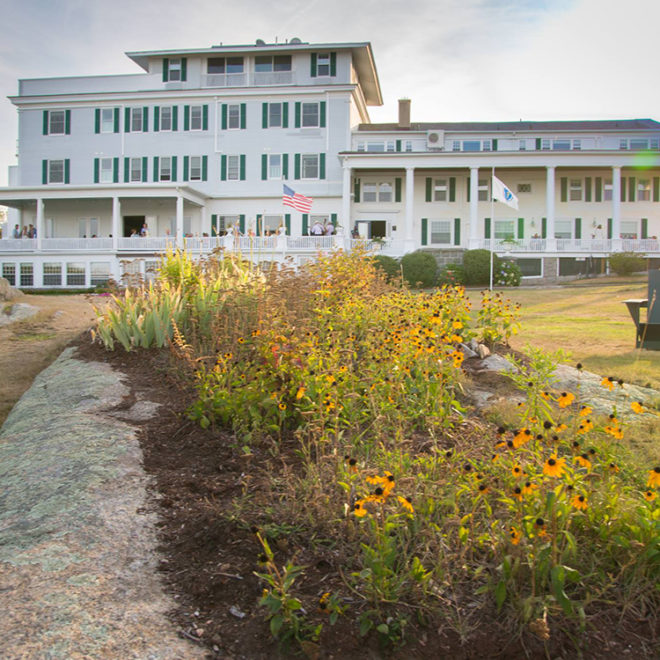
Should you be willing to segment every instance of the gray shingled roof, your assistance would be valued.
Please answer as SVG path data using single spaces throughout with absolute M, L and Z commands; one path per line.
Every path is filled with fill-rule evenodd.
M 478 122 L 412 122 L 409 129 L 402 128 L 396 123 L 386 123 L 360 124 L 358 130 L 367 132 L 372 131 L 396 131 L 409 132 L 435 130 L 443 130 L 451 132 L 485 132 L 502 131 L 506 132 L 517 131 L 549 132 L 556 131 L 580 131 L 587 130 L 591 131 L 650 130 L 660 130 L 660 123 L 651 119 L 631 119 L 629 120 L 600 120 L 540 121 Z

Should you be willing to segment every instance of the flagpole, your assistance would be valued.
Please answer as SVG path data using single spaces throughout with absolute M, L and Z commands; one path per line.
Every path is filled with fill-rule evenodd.
M 489 242 L 490 257 L 489 274 L 490 278 L 489 283 L 489 290 L 493 291 L 493 239 L 495 227 L 494 208 L 493 182 L 495 175 L 495 169 L 493 165 L 492 169 L 491 186 L 490 185 L 491 193 L 491 222 Z

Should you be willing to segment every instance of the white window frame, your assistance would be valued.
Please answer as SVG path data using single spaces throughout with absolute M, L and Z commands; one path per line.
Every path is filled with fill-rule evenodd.
M 559 139 L 554 139 L 552 142 L 552 150 L 563 151 L 567 151 L 571 150 L 571 140 L 567 138 L 561 138 Z
M 47 170 L 48 176 L 48 184 L 64 184 L 65 180 L 65 159 L 54 159 L 52 160 L 48 160 L 48 166 Z M 61 165 L 61 181 L 59 174 L 59 168 Z M 57 176 L 53 175 L 57 174 Z
M 129 161 L 129 182 L 142 182 L 143 175 L 143 171 L 142 158 L 138 157 L 132 157 Z M 138 176 L 135 178 L 136 171 Z M 137 164 L 137 171 L 136 168 L 136 162 Z
M 327 77 L 331 75 L 331 56 L 329 52 L 327 53 L 317 53 L 316 69 L 316 73 L 317 77 Z
M 429 244 L 434 245 L 452 245 L 454 240 L 453 233 L 453 221 L 445 219 L 429 219 Z M 448 241 L 434 240 L 434 236 L 438 235 L 447 235 L 449 239 Z M 444 227 L 437 227 L 441 225 Z M 447 231 L 443 231 L 444 228 Z
M 263 73 L 274 72 L 293 71 L 293 57 L 290 55 L 269 55 L 267 56 L 256 56 L 254 61 L 255 73 Z M 282 61 L 286 58 L 288 58 L 288 68 L 281 68 Z M 269 67 L 265 61 L 257 64 L 257 59 L 269 60 Z M 278 58 L 281 62 L 277 62 Z M 266 66 L 266 68 L 262 67 Z
M 569 219 L 555 219 L 554 230 L 554 239 L 573 239 L 574 222 Z
M 610 179 L 606 179 L 603 184 L 603 201 L 613 201 L 613 181 Z
M 44 286 L 62 286 L 62 262 L 45 262 L 42 269 L 43 281 Z
M 623 239 L 631 239 L 633 240 L 638 238 L 640 234 L 639 229 L 640 229 L 638 220 L 621 220 L 620 225 L 620 237 Z
M 635 201 L 651 201 L 651 179 L 640 179 L 637 184 L 637 196 Z
M 582 140 L 580 139 L 573 139 L 572 144 L 572 149 L 575 150 L 581 150 L 582 148 Z
M 449 181 L 446 177 L 442 179 L 434 179 L 433 200 L 437 202 L 449 202 Z
M 283 125 L 283 102 L 268 102 L 267 126 L 270 128 L 274 127 L 277 128 L 281 128 Z M 279 114 L 272 111 L 276 108 L 279 108 Z
M 199 131 L 203 130 L 203 105 L 190 105 L 190 119 L 189 130 L 194 131 Z
M 49 110 L 48 113 L 48 135 L 65 135 L 66 131 L 66 110 Z M 56 128 L 59 128 L 59 121 L 55 122 L 53 121 L 54 117 L 59 117 L 61 114 L 61 130 L 54 130 L 54 123 Z
M 172 131 L 173 121 L 173 106 L 160 106 L 160 123 L 159 130 L 163 132 L 167 132 Z M 166 123 L 166 118 L 167 120 L 167 126 Z
M 584 195 L 584 180 L 580 178 L 569 178 L 568 201 L 570 202 L 579 201 L 583 201 Z
M 113 183 L 114 178 L 113 176 L 114 162 L 112 158 L 103 157 L 99 159 L 99 183 Z
M 519 139 L 519 151 L 526 151 L 527 149 L 527 140 L 525 139 Z
M 301 154 L 301 179 L 310 180 L 320 179 L 320 161 L 319 154 Z M 306 170 L 312 169 L 316 173 L 312 176 L 310 171 L 306 176 Z
M 159 182 L 172 182 L 172 161 L 171 157 L 167 156 L 161 156 L 159 160 Z
M 453 140 L 452 143 L 452 151 L 457 152 L 461 151 L 461 141 L 459 140 Z
M 227 130 L 233 130 L 240 129 L 241 123 L 241 111 L 240 104 L 227 104 Z
M 320 102 L 302 102 L 301 107 L 301 128 L 316 128 L 320 127 Z M 315 120 L 313 115 L 308 112 L 306 116 L 305 109 L 306 107 L 310 109 L 315 107 Z M 309 123 L 313 121 L 316 123 Z
M 478 179 L 477 201 L 489 201 L 490 197 L 490 179 Z
M 283 215 L 268 214 L 261 217 L 261 232 L 264 237 L 267 231 L 272 232 L 270 233 L 275 235 L 280 226 L 285 226 L 285 220 Z
M 268 180 L 283 180 L 283 161 L 282 154 L 267 154 L 267 176 Z
M 114 124 L 115 108 L 101 108 L 100 115 L 100 133 L 114 133 Z
M 493 235 L 496 240 L 515 240 L 515 220 L 511 219 L 500 219 L 496 218 L 494 222 Z
M 240 181 L 240 155 L 227 155 L 227 162 L 226 181 Z
M 378 201 L 385 203 L 394 201 L 394 187 L 392 182 L 380 182 L 378 185 Z
M 143 132 L 144 128 L 143 119 L 143 107 L 132 107 L 130 110 L 130 132 Z
M 202 181 L 202 156 L 190 156 L 188 163 L 189 167 L 188 178 L 189 181 Z
M 378 198 L 378 184 L 374 182 L 363 182 L 362 191 L 362 201 L 368 203 L 372 202 L 376 202 Z
M 180 82 L 182 79 L 182 58 L 176 58 L 174 59 L 170 59 L 168 63 L 168 74 L 167 76 L 168 82 Z
M 230 226 L 234 228 L 238 231 L 240 222 L 240 215 L 218 215 L 216 230 L 217 231 L 217 235 L 221 236 L 226 235 L 228 227 Z
M 552 145 L 551 140 L 547 138 L 543 138 L 541 141 L 541 150 L 551 150 Z

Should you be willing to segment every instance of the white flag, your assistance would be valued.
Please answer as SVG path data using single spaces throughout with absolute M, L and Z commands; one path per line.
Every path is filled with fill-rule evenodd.
M 494 199 L 503 203 L 513 208 L 518 209 L 518 199 L 504 183 L 493 175 L 492 180 L 492 195 Z

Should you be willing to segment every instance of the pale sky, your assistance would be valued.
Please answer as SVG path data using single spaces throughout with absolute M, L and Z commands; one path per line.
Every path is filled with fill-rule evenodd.
M 2 0 L 3 37 L 0 43 L 0 185 L 7 185 L 7 166 L 16 163 L 17 111 L 6 97 L 17 93 L 17 79 L 142 72 L 124 53 L 130 51 L 175 48 L 205 48 L 215 44 L 253 44 L 258 37 L 268 42 L 296 37 L 311 43 L 371 41 L 385 105 L 369 109 L 374 122 L 396 121 L 398 98 L 412 98 L 412 121 L 487 121 L 634 118 L 660 119 L 660 85 L 657 77 L 660 0 L 400 0 L 280 0 L 276 3 L 259 0 L 110 0 Z

